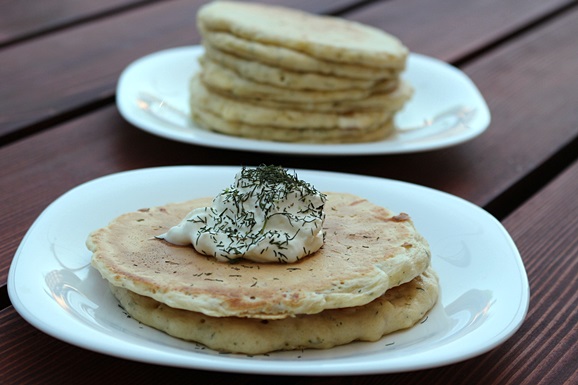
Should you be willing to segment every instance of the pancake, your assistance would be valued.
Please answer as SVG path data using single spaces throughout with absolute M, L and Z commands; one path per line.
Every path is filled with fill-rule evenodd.
M 200 75 L 203 82 L 206 86 L 221 93 L 237 97 L 258 98 L 267 99 L 280 102 L 293 103 L 301 103 L 305 101 L 310 103 L 331 102 L 338 102 L 364 99 L 376 93 L 385 93 L 390 92 L 397 88 L 399 81 L 398 79 L 386 79 L 379 82 L 372 89 L 361 89 L 330 91 L 308 90 L 292 90 L 282 87 L 278 87 L 244 78 L 239 76 L 233 71 L 203 56 L 200 61 L 202 68 Z
M 363 130 L 380 125 L 392 118 L 392 112 L 386 109 L 376 110 L 370 110 L 350 111 L 346 113 L 340 113 L 332 111 L 325 112 L 292 110 L 287 108 L 275 108 L 267 107 L 242 100 L 225 97 L 211 91 L 205 87 L 199 77 L 193 77 L 190 84 L 191 108 L 206 110 L 226 121 L 246 123 L 252 125 L 272 127 L 319 129 Z M 265 134 L 262 139 L 270 139 Z
M 267 99 L 257 99 L 243 98 L 248 102 L 258 104 L 263 107 L 279 109 L 288 109 L 317 112 L 323 112 L 344 113 L 364 111 L 368 110 L 388 112 L 394 113 L 402 109 L 406 102 L 410 99 L 413 94 L 413 88 L 406 82 L 402 81 L 396 89 L 389 92 L 373 94 L 364 99 L 348 101 L 334 102 L 316 103 L 306 102 L 289 104 Z
M 374 87 L 380 79 L 355 79 L 308 72 L 300 72 L 272 66 L 226 53 L 205 44 L 205 56 L 210 59 L 234 71 L 237 75 L 253 81 L 267 84 L 292 90 L 303 90 L 334 91 L 358 89 L 370 89 Z
M 333 143 L 350 143 L 374 141 L 380 140 L 385 138 L 394 132 L 394 126 L 392 118 L 380 124 L 363 129 L 355 128 L 346 129 L 332 128 L 315 129 L 307 127 L 285 128 L 287 127 L 277 127 L 269 125 L 254 125 L 242 122 L 238 122 L 228 121 L 217 115 L 205 109 L 197 103 L 191 103 L 191 117 L 198 126 L 207 130 L 229 135 L 254 139 L 284 142 L 303 143 L 320 143 L 324 144 Z
M 403 68 L 383 68 L 369 67 L 363 63 L 359 64 L 339 63 L 317 59 L 301 52 L 279 46 L 265 44 L 241 38 L 230 33 L 214 31 L 210 32 L 201 30 L 204 46 L 211 46 L 225 52 L 273 66 L 299 72 L 309 72 L 348 78 L 373 80 L 380 79 L 389 79 L 397 77 Z
M 410 281 L 425 271 L 430 264 L 430 251 L 427 242 L 417 231 L 408 214 L 396 214 L 355 195 L 338 193 L 327 193 L 324 246 L 315 253 L 293 264 L 261 264 L 252 262 L 224 263 L 196 252 L 192 247 L 176 246 L 155 238 L 177 224 L 193 208 L 210 206 L 211 197 L 140 210 L 122 215 L 106 226 L 91 233 L 87 240 L 87 247 L 93 252 L 92 265 L 113 285 L 153 299 L 173 308 L 197 312 L 213 317 L 245 317 L 268 320 L 320 313 L 325 310 L 365 305 L 383 295 L 387 290 Z
M 202 6 L 197 15 L 197 20 L 201 30 L 209 32 L 226 32 L 241 38 L 269 45 L 283 47 L 304 53 L 317 59 L 341 63 L 360 64 L 375 67 L 402 68 L 408 54 L 407 48 L 395 37 L 381 30 L 348 20 L 332 17 L 315 15 L 296 10 L 276 6 L 226 1 L 218 1 Z
M 300 315 L 278 320 L 266 320 L 232 317 L 211 317 L 201 313 L 172 308 L 151 298 L 143 296 L 122 288 L 111 285 L 111 290 L 127 313 L 137 320 L 175 337 L 191 341 L 199 342 L 215 350 L 226 352 L 252 354 L 262 354 L 274 351 L 312 348 L 317 349 L 326 349 L 356 341 L 377 341 L 385 334 L 411 327 L 421 320 L 436 302 L 439 290 L 437 276 L 430 267 L 425 272 L 409 282 L 389 290 L 384 294 L 366 305 L 342 309 L 328 310 L 312 315 Z

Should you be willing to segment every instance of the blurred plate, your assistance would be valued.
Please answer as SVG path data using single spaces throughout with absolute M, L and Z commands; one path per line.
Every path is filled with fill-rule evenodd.
M 347 144 L 317 144 L 287 143 L 248 139 L 210 132 L 199 128 L 189 119 L 188 92 L 189 79 L 199 70 L 197 59 L 203 52 L 202 46 L 191 46 L 165 50 L 140 58 L 128 66 L 121 75 L 117 87 L 117 107 L 125 119 L 139 128 L 155 135 L 182 142 L 212 147 L 260 152 L 309 155 L 352 155 L 410 153 L 444 148 L 466 142 L 481 134 L 490 124 L 490 113 L 485 101 L 476 86 L 463 72 L 448 64 L 433 58 L 413 53 L 409 57 L 407 67 L 403 77 L 411 83 L 415 90 L 414 96 L 397 116 L 396 123 L 401 128 L 424 127 L 408 131 L 399 131 L 388 138 L 378 142 Z

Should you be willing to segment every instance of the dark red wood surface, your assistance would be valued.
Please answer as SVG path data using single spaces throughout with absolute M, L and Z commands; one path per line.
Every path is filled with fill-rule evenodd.
M 97 1 L 75 0 L 45 0 L 38 2 L 31 0 L 5 0 L 0 3 L 1 14 L 0 19 L 0 47 L 28 39 L 92 19 L 104 17 L 109 14 L 123 11 L 154 0 L 103 0 Z
M 155 50 L 199 43 L 193 17 L 203 0 L 73 2 L 65 0 L 51 0 L 24 13 L 31 2 L 0 1 L 0 247 L 0 384 L 117 383 L 186 383 L 376 384 L 380 383 L 571 384 L 578 382 L 576 314 L 578 231 L 578 119 L 578 4 L 574 1 L 517 0 L 464 2 L 456 0 L 364 1 L 272 1 L 319 13 L 335 14 L 382 28 L 400 37 L 414 51 L 434 56 L 458 65 L 478 85 L 492 112 L 492 126 L 480 137 L 456 147 L 416 154 L 343 157 L 293 156 L 225 150 L 173 142 L 143 132 L 122 119 L 113 103 L 117 77 L 128 63 Z M 449 192 L 481 205 L 502 220 L 517 244 L 527 268 L 532 296 L 527 321 L 511 339 L 491 352 L 455 365 L 412 373 L 378 376 L 313 378 L 240 375 L 169 368 L 126 361 L 80 349 L 39 332 L 23 320 L 10 305 L 6 290 L 7 273 L 13 256 L 27 229 L 48 204 L 71 188 L 102 175 L 137 168 L 179 164 L 255 165 L 260 163 L 370 175 L 404 180 Z
M 376 25 L 398 36 L 415 51 L 450 62 L 459 62 L 471 56 L 475 56 L 503 41 L 507 41 L 521 32 L 537 25 L 575 5 L 575 1 L 569 0 L 544 1 L 536 0 L 481 1 L 469 2 L 450 0 L 438 0 L 434 2 L 423 0 L 377 2 L 348 14 L 347 17 L 371 25 Z
M 89 19 L 85 23 L 77 24 L 4 48 L 1 53 L 5 58 L 0 69 L 0 133 L 0 143 L 16 138 L 59 121 L 81 113 L 87 109 L 111 102 L 120 72 L 131 62 L 144 55 L 160 50 L 177 46 L 199 44 L 199 38 L 195 25 L 195 17 L 198 7 L 207 1 L 175 0 L 171 1 L 154 2 L 148 6 L 137 7 L 101 18 Z M 319 13 L 335 12 L 355 2 L 351 0 L 299 2 L 307 11 Z M 0 15 L 0 26 L 8 22 L 8 15 Z M 267 1 L 274 4 L 281 1 Z
M 62 29 L 69 28 L 74 25 L 80 24 L 107 17 L 113 14 L 124 13 L 156 1 L 167 2 L 171 0 L 102 0 L 98 1 L 78 0 L 44 0 L 40 2 L 32 0 L 3 0 L 0 4 L 1 15 L 0 20 L 0 47 L 5 46 L 27 40 Z M 293 8 L 306 9 L 316 13 L 337 13 L 358 3 L 352 0 L 316 1 L 314 5 L 305 0 L 294 0 L 290 3 Z M 279 3 L 279 1 L 271 0 L 262 2 L 272 4 Z

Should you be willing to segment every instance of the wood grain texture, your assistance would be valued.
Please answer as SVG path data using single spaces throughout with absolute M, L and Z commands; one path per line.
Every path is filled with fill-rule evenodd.
M 464 68 L 486 98 L 492 114 L 492 122 L 488 131 L 480 138 L 462 147 L 469 153 L 468 159 L 461 166 L 473 171 L 462 176 L 458 195 L 467 197 L 473 188 L 479 191 L 474 193 L 481 198 L 478 202 L 485 206 L 509 188 L 523 181 L 527 175 L 537 179 L 542 176 L 530 174 L 545 162 L 555 157 L 563 147 L 571 143 L 574 156 L 578 153 L 578 110 L 574 106 L 578 101 L 578 78 L 574 75 L 578 66 L 578 42 L 575 38 L 578 33 L 578 8 L 536 29 L 530 34 L 517 38 L 509 44 L 491 52 Z M 492 202 L 494 208 L 512 202 Z M 555 59 L 549 54 L 555 50 Z M 547 173 L 551 170 L 546 169 L 539 171 Z M 481 186 L 485 186 L 483 191 L 479 190 Z
M 348 18 L 382 28 L 399 37 L 413 51 L 428 55 L 449 62 L 454 62 L 497 42 L 560 9 L 575 4 L 575 0 L 560 0 L 544 2 L 540 0 L 472 1 L 438 0 L 434 1 L 422 0 L 377 2 L 348 14 Z
M 528 274 L 531 293 L 531 304 L 522 332 L 526 337 L 517 344 L 518 355 L 516 359 L 524 363 L 525 370 L 520 373 L 515 373 L 515 380 L 522 382 L 525 376 L 531 372 L 536 381 L 527 383 L 555 384 L 578 384 L 578 307 L 578 238 L 578 162 L 575 162 L 562 174 L 510 216 L 504 220 L 504 224 L 518 246 Z M 513 360 L 515 355 L 509 354 Z
M 144 4 L 156 0 L 102 0 L 98 1 L 78 0 L 45 0 L 41 1 L 21 0 L 4 0 L 1 5 L 0 20 L 0 47 L 53 30 L 65 27 L 89 19 L 101 17 L 108 14 L 121 11 L 127 8 Z
M 58 340 L 34 328 L 15 312 L 13 307 L 0 311 L 0 348 L 3 352 L 0 356 L 0 383 L 4 385 L 48 384 L 116 384 L 120 383 L 131 384 L 237 384 L 242 385 L 251 383 L 252 376 L 192 370 L 159 366 L 119 359 L 89 351 Z
M 167 2 L 169 0 L 102 0 L 98 1 L 80 0 L 45 0 L 41 1 L 25 0 L 3 0 L 1 4 L 0 21 L 0 47 L 4 46 L 69 27 L 80 23 L 109 16 L 113 14 L 127 11 L 157 1 Z M 309 8 L 313 11 L 328 13 L 338 12 L 342 9 L 350 7 L 357 2 L 351 0 L 317 1 L 315 5 L 305 0 L 292 0 L 290 6 L 301 9 Z M 274 4 L 281 2 L 272 0 L 262 2 Z
M 157 2 L 136 9 L 78 25 L 8 47 L 1 51 L 0 82 L 0 144 L 3 136 L 22 136 L 53 124 L 55 119 L 63 119 L 62 114 L 76 114 L 78 109 L 91 108 L 103 103 L 111 103 L 120 73 L 129 64 L 140 57 L 159 50 L 180 46 L 198 44 L 200 40 L 195 23 L 197 9 L 209 0 L 176 0 Z M 296 4 L 311 12 L 320 13 L 334 12 L 355 2 L 351 0 L 330 1 L 324 0 L 312 3 L 301 1 Z M 274 4 L 291 3 L 269 0 Z
M 6 48 L 2 53 L 5 59 L 0 74 L 0 83 L 5 84 L 0 90 L 0 99 L 5 101 L 0 107 L 0 135 L 12 133 L 16 130 L 51 119 L 61 114 L 88 104 L 101 102 L 113 95 L 118 77 L 123 68 L 138 57 L 164 48 L 197 43 L 199 39 L 193 20 L 201 1 L 170 1 L 171 7 L 155 4 L 127 13 L 88 23 Z

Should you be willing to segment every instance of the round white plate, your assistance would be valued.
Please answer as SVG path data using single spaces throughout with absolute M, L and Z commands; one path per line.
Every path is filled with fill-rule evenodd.
M 199 45 L 165 50 L 140 58 L 128 66 L 121 75 L 117 87 L 117 106 L 122 116 L 132 124 L 150 133 L 173 140 L 212 147 L 262 152 L 309 155 L 346 155 L 406 153 L 438 149 L 459 144 L 472 139 L 484 132 L 490 122 L 490 113 L 485 101 L 473 82 L 462 72 L 453 66 L 433 58 L 413 53 L 409 57 L 407 68 L 403 76 L 411 83 L 415 90 L 414 96 L 396 118 L 397 125 L 402 128 L 420 127 L 425 124 L 424 128 L 405 132 L 399 131 L 388 139 L 376 142 L 356 144 L 316 144 L 286 143 L 247 139 L 215 133 L 200 129 L 189 119 L 188 92 L 189 79 L 200 69 L 197 60 L 204 50 Z
M 48 334 L 72 344 L 98 352 L 133 360 L 164 365 L 218 371 L 289 375 L 343 375 L 400 372 L 441 366 L 470 358 L 494 348 L 512 335 L 524 320 L 529 300 L 529 289 L 525 269 L 513 241 L 498 221 L 478 207 L 459 198 L 432 189 L 397 181 L 356 175 L 315 171 L 297 170 L 297 175 L 320 190 L 354 193 L 393 210 L 410 214 L 419 230 L 431 244 L 433 266 L 439 274 L 441 285 L 441 298 L 429 314 L 413 328 L 386 336 L 374 343 L 359 342 L 331 349 L 282 352 L 253 356 L 218 353 L 197 344 L 183 341 L 141 324 L 125 314 L 109 291 L 106 283 L 90 265 L 91 254 L 84 245 L 87 235 L 122 213 L 147 207 L 205 196 L 214 196 L 231 183 L 238 167 L 183 166 L 146 169 L 115 174 L 94 180 L 69 191 L 50 205 L 33 224 L 18 249 L 9 271 L 8 290 L 13 306 L 31 324 Z

